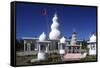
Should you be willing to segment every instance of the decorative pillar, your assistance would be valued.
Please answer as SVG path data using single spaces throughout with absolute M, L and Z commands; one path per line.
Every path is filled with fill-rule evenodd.
M 41 52 L 41 47 L 39 43 L 38 46 L 38 51 Z
M 31 44 L 29 43 L 27 43 L 27 55 L 30 55 L 31 49 Z
M 46 47 L 46 51 L 44 52 L 48 53 L 49 49 L 49 42 Z
M 31 52 L 31 43 L 29 43 L 29 52 Z
M 63 49 L 63 45 L 61 43 L 60 48 L 61 49 Z
M 28 43 L 27 42 L 27 52 L 29 49 Z
M 35 43 L 35 49 L 33 50 L 37 51 L 38 49 L 37 43 Z
M 26 50 L 26 40 L 24 40 L 24 53 Z

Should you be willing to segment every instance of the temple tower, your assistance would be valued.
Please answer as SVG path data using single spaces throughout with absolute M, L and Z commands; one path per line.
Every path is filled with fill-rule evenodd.
M 53 23 L 51 25 L 51 32 L 49 34 L 49 39 L 52 40 L 56 40 L 60 39 L 60 34 L 61 34 L 59 30 L 59 28 L 58 17 L 56 13 L 55 12 L 53 19 L 52 18 Z
M 76 45 L 77 41 L 76 34 L 76 32 L 74 32 L 73 31 L 71 40 L 70 44 L 72 45 Z

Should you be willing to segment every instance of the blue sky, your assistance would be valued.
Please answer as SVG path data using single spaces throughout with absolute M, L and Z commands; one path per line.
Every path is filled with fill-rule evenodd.
M 52 18 L 54 15 L 55 11 L 56 11 L 58 15 L 58 19 L 59 25 L 60 23 L 59 30 L 60 30 L 62 35 L 68 37 L 66 38 L 70 37 L 73 31 L 73 29 L 75 30 L 77 34 L 77 38 L 80 39 L 88 39 L 90 35 L 91 32 L 95 32 L 96 30 L 96 7 L 89 7 L 75 6 L 71 6 L 65 5 L 67 6 L 59 5 L 54 5 L 40 4 L 24 3 L 17 3 L 16 6 L 16 38 L 18 39 L 22 37 L 39 37 L 39 35 L 43 32 L 45 32 L 48 36 L 48 32 L 49 33 L 51 29 L 50 27 L 52 23 Z M 43 9 L 45 9 L 47 13 L 46 15 L 43 15 Z

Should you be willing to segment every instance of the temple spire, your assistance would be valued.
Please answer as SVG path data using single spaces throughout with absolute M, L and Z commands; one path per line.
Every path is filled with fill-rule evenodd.
M 60 34 L 59 27 L 58 18 L 57 13 L 55 13 L 52 19 L 53 24 L 52 22 L 51 27 L 51 32 L 49 34 L 49 39 L 52 40 L 58 40 L 60 38 Z
M 76 34 L 75 30 L 72 34 L 71 41 L 71 45 L 76 45 L 77 41 Z
M 57 17 L 57 12 L 55 12 L 54 16 Z

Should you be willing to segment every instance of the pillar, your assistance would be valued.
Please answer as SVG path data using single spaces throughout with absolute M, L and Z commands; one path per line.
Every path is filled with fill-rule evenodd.
M 74 50 L 72 45 L 71 49 L 71 53 L 73 53 L 73 49 Z
M 46 51 L 44 52 L 48 53 L 49 49 L 49 42 L 46 47 Z
M 38 42 L 35 43 L 37 51 L 39 50 L 39 46 Z
M 81 54 L 81 49 L 82 43 L 80 43 L 80 47 L 79 51 Z
M 29 49 L 28 43 L 27 42 L 27 52 Z
M 61 55 L 65 54 L 65 49 L 62 47 L 65 45 L 61 44 L 60 45 L 59 52 Z
M 38 51 L 40 52 L 41 51 L 41 47 L 39 43 L 38 45 Z
M 37 59 L 40 60 L 45 60 L 46 59 L 45 52 L 44 53 L 41 49 L 41 46 L 38 42 L 38 50 Z
M 61 49 L 63 49 L 63 45 L 61 43 Z
M 75 49 L 75 53 L 77 53 L 78 52 L 77 47 L 76 45 Z
M 24 53 L 26 50 L 26 45 L 25 47 L 26 43 L 26 40 L 24 40 Z
M 31 50 L 31 44 L 30 43 L 28 44 L 29 48 L 29 53 Z
M 31 51 L 31 44 L 29 43 L 27 43 L 27 55 L 30 55 Z
M 58 50 L 60 50 L 60 43 L 58 41 Z
M 35 50 L 34 48 L 35 51 L 38 50 L 38 47 L 35 42 Z

